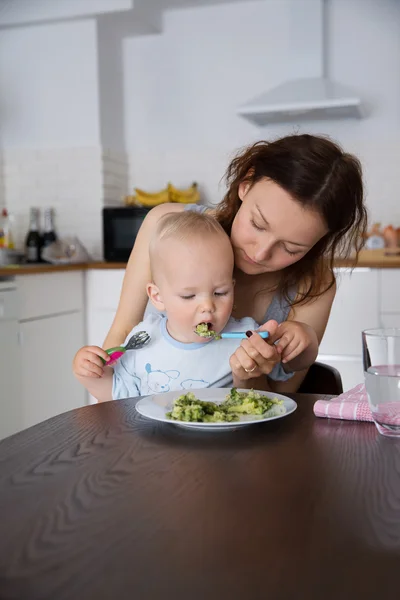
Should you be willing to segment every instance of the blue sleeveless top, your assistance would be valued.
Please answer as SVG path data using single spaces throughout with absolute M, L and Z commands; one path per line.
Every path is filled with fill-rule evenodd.
M 295 298 L 296 294 L 296 290 L 294 290 L 289 293 L 290 303 L 277 292 L 275 293 L 269 306 L 264 316 L 263 323 L 264 323 L 270 320 L 275 320 L 279 323 L 286 321 L 291 309 L 291 303 Z M 278 363 L 271 372 L 268 377 L 276 381 L 285 381 L 291 378 L 294 373 L 285 371 L 281 363 Z M 193 204 L 187 204 L 184 209 L 202 213 L 206 211 L 209 207 L 203 205 Z

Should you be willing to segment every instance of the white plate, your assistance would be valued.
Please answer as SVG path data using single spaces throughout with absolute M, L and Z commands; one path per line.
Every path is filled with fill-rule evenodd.
M 176 391 L 167 392 L 160 394 L 148 396 L 138 401 L 136 405 L 136 410 L 143 416 L 150 419 L 180 426 L 186 428 L 207 431 L 224 431 L 236 429 L 249 425 L 279 419 L 287 416 L 296 410 L 297 406 L 295 401 L 285 396 L 279 394 L 255 390 L 259 393 L 264 395 L 282 400 L 286 409 L 285 413 L 277 416 L 264 418 L 256 418 L 251 415 L 240 417 L 239 421 L 224 423 L 191 423 L 180 421 L 174 421 L 167 418 L 166 413 L 172 409 L 174 400 L 185 392 L 183 389 L 182 392 Z M 198 399 L 213 402 L 217 404 L 221 403 L 229 393 L 231 388 L 203 388 L 186 390 L 195 394 Z M 250 391 L 241 389 L 238 391 Z

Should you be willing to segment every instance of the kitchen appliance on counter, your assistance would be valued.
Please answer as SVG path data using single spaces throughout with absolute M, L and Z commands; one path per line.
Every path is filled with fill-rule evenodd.
M 132 206 L 111 206 L 103 208 L 103 252 L 105 261 L 116 262 L 126 262 L 129 258 L 132 249 L 138 232 L 145 217 L 151 208 Z

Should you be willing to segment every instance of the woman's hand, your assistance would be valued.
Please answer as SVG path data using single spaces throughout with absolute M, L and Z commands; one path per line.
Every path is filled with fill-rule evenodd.
M 291 362 L 300 355 L 308 356 L 305 367 L 310 366 L 315 359 L 318 352 L 318 341 L 317 336 L 313 328 L 307 324 L 296 321 L 285 321 L 279 325 L 275 333 L 271 337 L 271 343 L 276 343 L 276 348 L 281 358 L 283 365 Z M 298 367 L 293 370 L 300 370 Z
M 78 351 L 73 360 L 73 372 L 75 376 L 82 377 L 101 378 L 104 373 L 104 363 L 101 359 L 103 358 L 106 362 L 110 359 L 109 355 L 100 347 L 92 346 L 85 346 Z
M 266 340 L 260 337 L 256 331 L 252 331 L 246 332 L 248 338 L 242 341 L 240 346 L 230 358 L 230 364 L 233 376 L 233 381 L 235 386 L 239 386 L 241 381 L 244 381 L 258 377 L 263 374 L 268 375 L 281 359 L 280 355 L 276 348 L 271 341 L 275 335 L 278 325 L 276 321 L 270 320 L 257 330 L 270 332 L 270 337 Z

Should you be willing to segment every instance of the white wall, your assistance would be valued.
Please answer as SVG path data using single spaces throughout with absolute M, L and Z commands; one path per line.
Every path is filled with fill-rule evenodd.
M 132 181 L 140 187 L 160 188 L 171 178 L 176 185 L 184 185 L 194 180 L 201 183 L 210 201 L 217 201 L 220 197 L 217 187 L 230 154 L 237 147 L 259 137 L 260 132 L 235 115 L 236 107 L 268 86 L 278 84 L 290 71 L 290 58 L 288 54 L 289 18 L 290 0 L 278 2 L 260 1 L 168 12 L 164 19 L 164 31 L 162 35 L 125 40 L 124 49 L 126 145 L 132 156 Z
M 29 206 L 45 207 L 50 206 L 55 208 L 57 231 L 60 236 L 76 234 L 95 258 L 102 258 L 102 234 L 101 211 L 104 203 L 115 203 L 126 193 L 128 165 L 116 137 L 122 135 L 122 124 L 118 129 L 108 102 L 101 112 L 99 87 L 100 73 L 98 62 L 98 33 L 96 19 L 6 29 L 0 30 L 0 88 L 2 92 L 0 103 L 0 206 L 5 204 L 14 217 L 16 243 L 19 248 L 23 247 L 28 224 Z M 100 125 L 101 113 L 109 127 L 105 140 Z
M 163 34 L 129 37 L 130 22 L 120 36 L 103 17 L 97 27 L 94 19 L 0 30 L 0 145 L 7 149 L 0 165 L 0 205 L 5 202 L 18 217 L 18 239 L 22 239 L 30 204 L 58 206 L 61 227 L 78 231 L 85 243 L 98 255 L 101 243 L 100 213 L 103 202 L 116 202 L 127 190 L 125 146 L 131 155 L 131 185 L 152 189 L 162 188 L 169 179 L 181 187 L 197 179 L 208 202 L 218 202 L 224 191 L 219 183 L 230 157 L 238 147 L 256 140 L 298 131 L 327 133 L 361 156 L 365 169 L 369 203 L 373 220 L 400 222 L 400 184 L 397 176 L 400 145 L 400 2 L 396 0 L 329 0 L 329 54 L 332 77 L 359 89 L 373 107 L 367 120 L 272 126 L 260 129 L 236 115 L 236 107 L 293 75 L 293 66 L 302 64 L 291 48 L 291 7 L 302 0 L 255 0 L 165 12 Z
M 125 110 L 126 143 L 132 159 L 132 185 L 157 189 L 171 179 L 178 185 L 185 185 L 195 179 L 202 183 L 208 202 L 218 201 L 223 191 L 218 185 L 230 155 L 238 147 L 258 139 L 274 137 L 295 131 L 329 134 L 361 157 L 364 164 L 371 217 L 377 220 L 400 222 L 400 185 L 397 175 L 400 149 L 400 3 L 396 0 L 329 0 L 329 58 L 331 74 L 335 80 L 354 85 L 372 105 L 372 115 L 364 121 L 333 121 L 274 126 L 260 129 L 235 115 L 236 107 L 292 75 L 293 63 L 301 64 L 290 49 L 290 0 L 265 0 L 240 4 L 188 9 L 166 13 L 164 21 L 164 33 L 160 36 L 131 39 L 124 42 Z
M 128 10 L 133 6 L 135 0 L 69 0 L 65 1 L 55 0 L 2 0 L 2 4 L 0 12 L 0 25 L 16 25 L 69 18 L 77 18 L 101 13 Z
M 95 20 L 89 20 L 0 30 L 0 87 L 2 91 L 0 102 L 0 145 L 4 147 L 42 148 L 99 145 L 100 138 L 97 57 L 97 33 Z
M 358 122 L 331 124 L 325 129 L 341 140 L 350 151 L 354 151 L 362 160 L 366 179 L 367 199 L 372 219 L 379 221 L 400 223 L 400 181 L 398 175 L 400 152 L 400 2 L 396 0 L 345 0 L 332 0 L 329 13 L 331 45 L 330 59 L 332 76 L 336 79 L 353 86 L 360 91 L 371 107 L 370 118 Z

